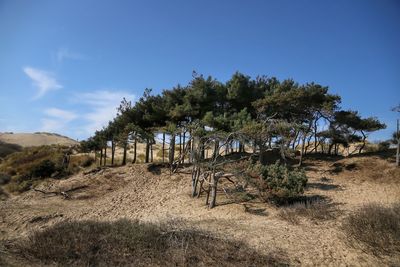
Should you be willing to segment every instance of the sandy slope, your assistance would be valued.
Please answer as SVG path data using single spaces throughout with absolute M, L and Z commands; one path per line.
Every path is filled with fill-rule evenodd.
M 6 133 L 0 133 L 0 141 L 7 143 L 15 144 L 19 145 L 23 147 L 35 146 L 48 145 L 57 144 L 62 145 L 66 145 L 68 146 L 77 144 L 78 142 L 74 140 L 67 137 L 54 134 L 46 133 L 12 133 L 14 134 Z
M 303 218 L 298 226 L 283 220 L 277 215 L 278 208 L 256 201 L 245 203 L 233 203 L 221 193 L 217 200 L 219 206 L 209 211 L 204 204 L 204 198 L 194 199 L 190 198 L 190 177 L 187 170 L 172 176 L 164 169 L 149 172 L 146 165 L 130 165 L 125 167 L 109 168 L 88 175 L 80 174 L 64 181 L 50 181 L 40 187 L 44 190 L 67 190 L 82 184 L 89 187 L 71 193 L 71 200 L 65 200 L 58 196 L 48 196 L 32 191 L 0 203 L 0 218 L 1 240 L 8 240 L 26 235 L 34 229 L 40 229 L 62 220 L 80 220 L 84 219 L 111 220 L 122 218 L 129 218 L 155 222 L 175 220 L 175 224 L 184 221 L 184 227 L 197 227 L 208 230 L 226 238 L 243 240 L 264 253 L 271 252 L 286 255 L 292 265 L 319 266 L 377 266 L 388 265 L 394 260 L 400 263 L 400 254 L 396 259 L 378 258 L 348 245 L 341 229 L 341 222 L 346 215 L 365 203 L 376 202 L 387 204 L 400 200 L 400 178 L 398 170 L 390 175 L 399 179 L 386 179 L 385 172 L 394 170 L 391 164 L 377 157 L 370 158 L 350 158 L 336 162 L 315 160 L 308 162 L 309 187 L 305 194 L 325 196 L 339 206 L 340 212 L 335 220 L 313 222 Z M 340 166 L 354 166 L 359 167 L 335 173 L 331 171 Z

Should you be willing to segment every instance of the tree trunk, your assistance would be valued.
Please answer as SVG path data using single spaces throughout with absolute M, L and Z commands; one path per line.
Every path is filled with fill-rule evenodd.
M 266 163 L 266 159 L 264 158 L 265 156 L 265 147 L 263 143 L 261 142 L 259 146 L 259 160 L 260 164 L 265 165 Z
M 111 150 L 112 148 L 111 153 L 112 153 L 111 158 L 111 163 L 112 167 L 114 165 L 115 149 L 115 143 L 113 139 L 111 142 Z
M 179 136 L 179 158 L 181 158 L 182 152 L 182 134 L 180 131 Z
M 318 119 L 317 118 L 314 122 L 314 150 L 316 154 L 317 152 L 317 146 L 318 148 L 317 139 L 317 131 L 318 129 L 317 126 L 318 128 L 317 123 Z
M 301 131 L 296 131 L 295 137 L 294 137 L 292 146 L 292 150 L 296 149 L 295 148 L 297 139 L 300 132 Z
M 145 154 L 145 163 L 149 163 L 149 156 L 150 148 L 149 139 L 146 139 L 146 143 Z
M 137 138 L 135 134 L 134 141 L 134 154 L 133 158 L 132 163 L 136 163 L 137 153 Z
M 171 166 L 171 168 L 174 161 L 175 147 L 175 134 L 172 134 L 171 137 L 169 151 L 169 163 Z
M 192 138 L 190 135 L 189 139 L 187 147 L 188 145 L 188 162 L 191 163 L 192 161 Z
M 200 175 L 200 168 L 198 167 L 194 167 L 192 173 L 192 197 L 195 197 L 197 194 L 197 188 Z
M 102 166 L 103 154 L 103 150 L 101 147 L 100 152 L 100 164 L 98 165 Z
M 153 143 L 151 143 L 150 146 L 150 162 L 153 162 Z
M 334 144 L 332 142 L 330 145 L 329 143 L 328 154 L 331 155 L 332 148 Z
M 216 203 L 217 189 L 218 179 L 215 175 L 215 169 L 214 167 L 211 176 L 212 187 L 211 188 L 211 200 L 209 206 L 210 209 L 215 207 Z
M 363 143 L 359 150 L 359 154 L 361 154 L 361 153 L 364 148 L 366 144 L 366 136 L 362 130 L 361 133 L 363 136 L 362 143 L 363 141 Z
M 214 160 L 219 154 L 219 142 L 217 139 L 214 144 L 214 147 L 213 156 L 212 156 Z
M 200 155 L 201 159 L 205 159 L 205 150 L 204 141 L 201 139 L 199 140 L 200 144 Z
M 310 145 L 310 141 L 312 137 L 312 133 L 307 140 L 307 144 L 304 151 L 304 155 L 308 154 L 308 149 Z
M 165 132 L 163 132 L 162 148 L 162 161 L 164 164 L 165 158 Z
M 303 134 L 301 148 L 300 153 L 299 164 L 297 165 L 301 166 L 303 161 L 303 157 L 305 145 L 306 135 L 304 132 Z
M 126 165 L 127 151 L 127 140 L 124 144 L 123 151 L 123 156 L 122 165 Z
M 185 148 L 186 140 L 185 141 L 186 137 L 186 132 L 183 132 L 183 147 Z M 186 150 L 184 149 L 183 153 L 184 153 L 183 157 L 182 158 L 182 163 L 184 163 L 185 159 Z
M 107 161 L 106 163 L 107 157 L 107 143 L 104 149 L 104 166 L 106 166 L 106 165 Z

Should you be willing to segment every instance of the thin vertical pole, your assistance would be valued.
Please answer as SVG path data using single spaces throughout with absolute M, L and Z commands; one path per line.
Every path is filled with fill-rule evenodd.
M 399 156 L 400 152 L 400 134 L 399 130 L 400 126 L 399 128 L 400 121 L 398 118 L 397 120 L 397 130 L 396 135 L 397 139 L 397 143 L 396 160 L 396 166 L 399 166 L 400 162 L 400 154 Z

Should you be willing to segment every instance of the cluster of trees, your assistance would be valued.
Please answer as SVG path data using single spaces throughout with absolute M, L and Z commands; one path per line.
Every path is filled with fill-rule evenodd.
M 192 81 L 186 86 L 177 86 L 158 95 L 153 95 L 150 89 L 146 89 L 142 97 L 134 104 L 123 98 L 115 119 L 109 122 L 108 126 L 98 131 L 90 138 L 82 143 L 83 150 L 100 152 L 100 164 L 106 164 L 107 153 L 111 153 L 111 164 L 114 164 L 115 149 L 118 145 L 124 149 L 122 164 L 127 162 L 126 152 L 129 145 L 133 145 L 133 163 L 137 160 L 137 142 L 146 143 L 145 163 L 152 161 L 152 149 L 157 135 L 162 136 L 162 152 L 164 161 L 165 141 L 169 142 L 168 160 L 171 165 L 179 157 L 180 162 L 185 160 L 185 156 L 189 154 L 189 160 L 193 160 L 190 153 L 194 146 L 194 138 L 209 135 L 213 133 L 240 133 L 238 138 L 230 140 L 225 146 L 226 153 L 235 149 L 243 152 L 246 146 L 259 154 L 260 161 L 263 162 L 263 152 L 269 148 L 279 147 L 283 160 L 292 150 L 299 150 L 301 156 L 308 152 L 338 153 L 340 146 L 347 147 L 354 142 L 362 142 L 357 152 L 362 153 L 368 133 L 384 128 L 386 126 L 375 118 L 363 118 L 355 111 L 340 110 L 340 96 L 328 93 L 328 88 L 315 83 L 299 84 L 291 79 L 280 81 L 276 77 L 259 76 L 254 79 L 237 71 L 225 84 L 211 77 L 205 77 L 194 72 Z M 180 146 L 178 157 L 175 151 L 177 139 Z
M 252 161 L 257 160 L 261 165 L 267 163 L 270 150 L 277 152 L 283 163 L 299 151 L 299 166 L 305 153 L 339 153 L 339 146 L 348 148 L 351 143 L 358 142 L 362 144 L 358 150 L 359 154 L 364 150 L 368 133 L 387 127 L 376 118 L 362 118 L 357 111 L 340 110 L 341 97 L 328 92 L 328 87 L 313 83 L 300 84 L 291 79 L 280 81 L 276 77 L 259 76 L 254 79 L 237 71 L 227 82 L 223 83 L 211 77 L 205 77 L 194 72 L 192 80 L 185 86 L 178 85 L 155 96 L 148 88 L 139 100 L 133 104 L 124 98 L 120 104 L 117 115 L 114 120 L 109 122 L 108 126 L 98 131 L 90 138 L 81 144 L 83 150 L 99 152 L 101 165 L 106 165 L 107 153 L 111 154 L 111 165 L 115 160 L 116 146 L 123 147 L 122 165 L 127 163 L 127 148 L 133 146 L 133 164 L 137 159 L 137 142 L 145 143 L 145 162 L 151 162 L 153 158 L 153 148 L 156 136 L 162 136 L 162 161 L 167 153 L 172 173 L 186 160 L 192 163 L 192 197 L 200 196 L 203 192 L 207 194 L 206 203 L 210 208 L 215 207 L 218 181 L 225 178 L 232 182 L 231 177 L 238 174 L 227 172 L 223 165 L 234 161 L 228 157 L 222 157 L 230 154 L 234 151 L 245 152 L 237 155 L 245 155 Z M 287 195 L 297 194 L 302 191 L 306 180 L 305 174 L 286 167 L 278 167 L 266 173 L 265 181 L 275 181 L 266 186 L 269 192 L 283 192 Z M 205 154 L 205 150 L 213 152 L 208 158 Z

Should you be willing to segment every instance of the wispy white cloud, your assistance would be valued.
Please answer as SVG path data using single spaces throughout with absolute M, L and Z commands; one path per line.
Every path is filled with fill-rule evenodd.
M 52 73 L 42 70 L 30 67 L 24 67 L 23 70 L 26 75 L 31 79 L 32 79 L 34 86 L 38 88 L 38 92 L 34 98 L 35 99 L 41 98 L 43 96 L 49 91 L 53 90 L 57 90 L 62 88 L 62 85 L 59 84 Z
M 78 118 L 78 116 L 75 112 L 56 108 L 49 108 L 44 111 L 44 112 L 47 116 L 48 117 L 41 120 L 42 124 L 41 131 L 50 132 L 56 132 L 65 131 L 69 123 L 74 120 Z
M 84 127 L 87 134 L 93 134 L 95 130 L 99 130 L 115 117 L 117 113 L 117 109 L 121 101 L 124 97 L 128 100 L 132 101 L 136 98 L 134 95 L 124 91 L 101 90 L 88 93 L 79 94 L 77 97 L 81 102 L 88 105 L 89 111 L 82 116 L 88 123 Z
M 66 59 L 77 60 L 84 60 L 88 58 L 84 55 L 76 52 L 74 52 L 69 49 L 65 47 L 62 47 L 58 49 L 56 53 L 56 59 L 58 62 L 62 62 Z
M 44 111 L 45 114 L 51 117 L 66 121 L 68 121 L 68 122 L 77 118 L 77 114 L 76 113 L 72 111 L 64 110 L 56 108 L 49 108 Z

